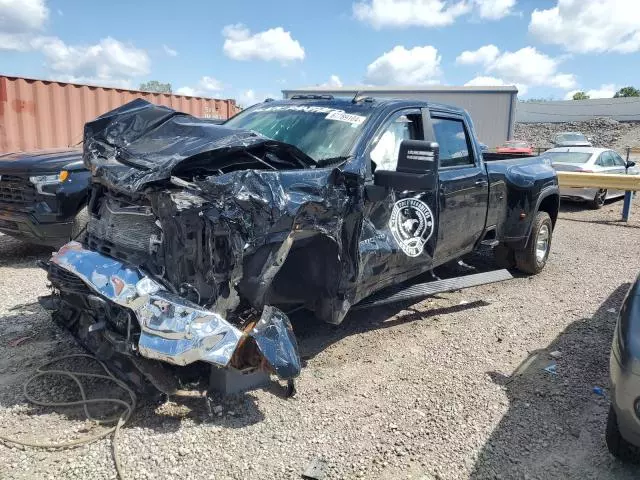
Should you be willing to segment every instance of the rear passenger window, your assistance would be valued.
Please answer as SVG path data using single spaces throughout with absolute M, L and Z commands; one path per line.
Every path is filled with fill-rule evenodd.
M 626 166 L 626 162 L 620 156 L 620 155 L 615 152 L 611 152 L 611 154 L 613 157 L 615 166 L 622 166 L 622 167 Z
M 602 153 L 599 160 L 597 164 L 603 167 L 613 167 L 614 165 L 614 159 L 610 152 L 607 151 Z
M 432 117 L 432 123 L 435 136 L 440 148 L 440 166 L 444 168 L 449 167 L 474 165 L 474 160 L 470 140 L 467 133 L 463 121 L 444 118 Z

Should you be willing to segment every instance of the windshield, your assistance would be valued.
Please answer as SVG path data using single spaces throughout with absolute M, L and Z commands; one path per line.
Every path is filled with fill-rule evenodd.
M 587 162 L 591 156 L 591 153 L 577 152 L 545 152 L 544 155 L 546 157 L 550 157 L 553 163 L 567 163 L 582 164 Z
M 584 135 L 577 133 L 568 133 L 566 134 L 560 134 L 557 136 L 557 140 L 560 141 L 586 141 L 586 139 Z
M 293 145 L 315 160 L 320 161 L 332 158 L 347 156 L 351 148 L 358 136 L 371 110 L 356 106 L 347 111 L 326 106 L 294 105 L 261 105 L 241 113 L 227 121 L 224 126 L 252 130 L 272 139 Z

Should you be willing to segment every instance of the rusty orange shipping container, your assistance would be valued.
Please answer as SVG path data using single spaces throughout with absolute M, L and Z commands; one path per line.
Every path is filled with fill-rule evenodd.
M 81 143 L 84 123 L 106 112 L 137 98 L 142 98 L 150 102 L 166 106 L 202 118 L 228 118 L 239 111 L 234 99 L 225 100 L 148 92 L 49 81 L 7 76 L 0 76 L 0 154 L 17 151 L 25 151 L 72 146 Z

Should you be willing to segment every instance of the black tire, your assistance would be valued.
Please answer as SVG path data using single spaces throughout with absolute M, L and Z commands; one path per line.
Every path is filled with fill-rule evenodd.
M 493 254 L 495 263 L 497 267 L 507 269 L 511 269 L 516 267 L 515 253 L 513 249 L 504 244 L 500 244 L 493 248 Z
M 86 234 L 86 226 L 89 219 L 89 215 L 87 207 L 85 206 L 78 212 L 74 218 L 71 234 L 71 239 L 82 243 Z
M 600 209 L 605 205 L 606 197 L 608 192 L 607 189 L 601 189 L 596 192 L 596 193 L 593 200 L 589 203 L 593 209 Z
M 536 274 L 542 271 L 546 264 L 550 250 L 552 238 L 552 230 L 553 228 L 550 216 L 547 212 L 540 211 L 536 213 L 533 221 L 530 235 L 525 248 L 515 252 L 515 259 L 518 270 L 528 274 Z M 540 235 L 545 226 L 548 234 L 546 253 L 543 258 L 539 259 L 536 254 L 538 241 Z
M 616 412 L 612 405 L 610 407 L 608 415 L 605 437 L 608 450 L 612 455 L 621 460 L 627 462 L 638 463 L 640 459 L 638 448 L 626 441 L 621 435 L 619 429 Z

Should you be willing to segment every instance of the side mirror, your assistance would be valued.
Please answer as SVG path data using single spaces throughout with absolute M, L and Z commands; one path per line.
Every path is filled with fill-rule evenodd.
M 489 149 L 488 145 L 484 144 L 485 143 L 481 143 L 479 144 L 481 152 L 487 152 Z
M 398 172 L 412 173 L 418 173 L 422 174 L 427 173 L 436 172 L 438 167 L 439 155 L 439 144 L 436 142 L 432 142 L 420 140 L 403 140 L 400 145 L 397 169 Z
M 634 161 L 627 161 L 626 163 L 626 167 L 627 169 L 635 166 L 636 164 L 636 162 Z
M 376 170 L 374 174 L 374 184 L 382 187 L 391 188 L 397 191 L 436 191 L 438 178 L 439 146 L 437 142 L 431 142 L 420 140 L 403 140 L 400 145 L 396 171 Z

